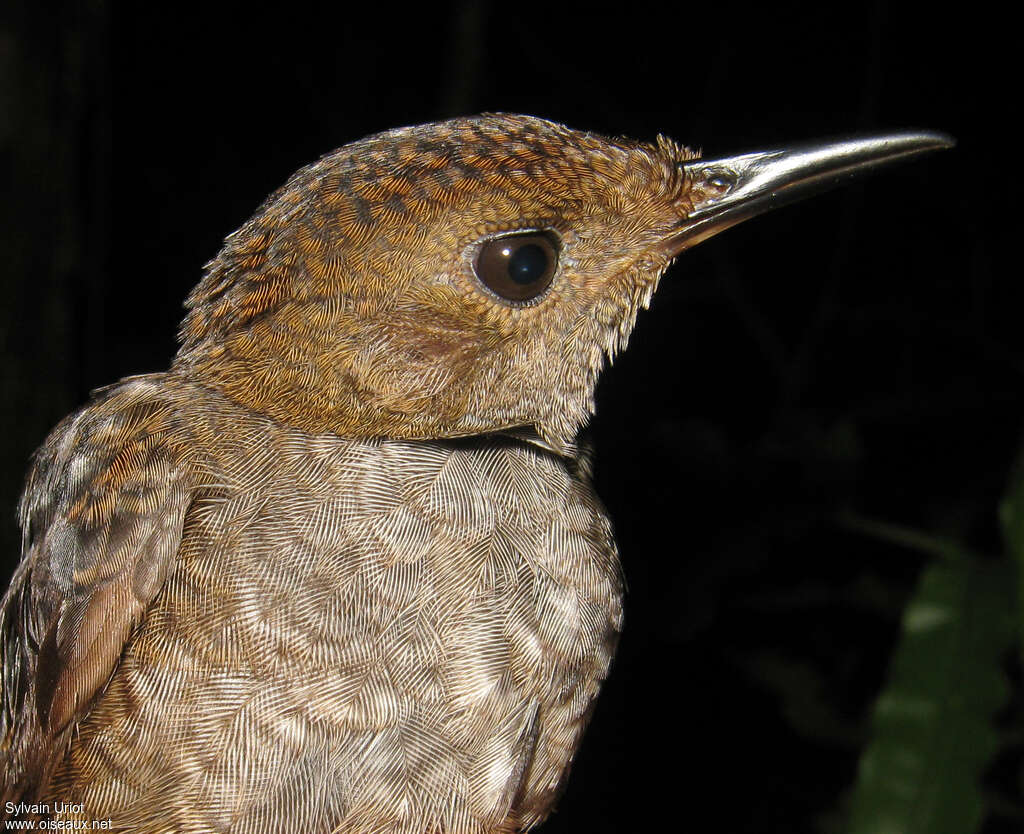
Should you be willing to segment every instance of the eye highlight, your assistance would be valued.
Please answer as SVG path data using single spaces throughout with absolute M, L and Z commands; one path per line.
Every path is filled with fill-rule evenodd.
M 540 296 L 551 284 L 558 263 L 558 244 L 553 235 L 537 231 L 530 231 L 496 238 L 485 242 L 477 255 L 474 265 L 475 275 L 486 287 L 501 298 L 511 302 L 525 302 Z

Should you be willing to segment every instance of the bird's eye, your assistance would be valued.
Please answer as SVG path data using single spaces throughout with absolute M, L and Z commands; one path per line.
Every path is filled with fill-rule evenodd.
M 523 302 L 531 300 L 542 294 L 550 285 L 556 269 L 558 256 L 557 242 L 553 236 L 542 232 L 531 231 L 488 240 L 480 249 L 474 267 L 478 279 L 497 296 L 512 302 Z

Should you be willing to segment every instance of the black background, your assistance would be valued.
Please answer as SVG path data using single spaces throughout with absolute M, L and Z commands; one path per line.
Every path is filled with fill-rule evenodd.
M 183 299 L 225 236 L 295 169 L 337 146 L 382 129 L 486 110 L 530 113 L 599 132 L 651 139 L 661 131 L 712 156 L 844 133 L 915 127 L 940 129 L 958 137 L 958 147 L 738 227 L 684 255 L 668 274 L 626 351 L 602 378 L 593 428 L 599 490 L 615 520 L 630 591 L 622 646 L 559 810 L 543 832 L 675 831 L 790 832 L 834 830 L 866 736 L 866 712 L 883 681 L 903 605 L 925 560 L 921 554 L 860 534 L 852 517 L 890 522 L 999 552 L 995 507 L 1024 423 L 1024 345 L 1018 333 L 1020 268 L 996 267 L 997 226 L 1018 174 L 1007 161 L 1019 141 L 1003 122 L 1019 113 L 1018 79 L 1009 73 L 1003 22 L 981 3 L 951 9 L 871 0 L 857 4 L 565 5 L 474 3 L 235 6 L 90 2 L 7 6 L 0 15 L 0 182 L 3 188 L 3 414 L 0 423 L 2 530 L 7 572 L 17 559 L 14 505 L 29 455 L 55 423 L 99 385 L 169 365 Z M 986 777 L 989 790 L 1019 791 L 1020 754 L 1010 749 Z M 1017 830 L 1007 817 L 991 813 L 986 832 Z

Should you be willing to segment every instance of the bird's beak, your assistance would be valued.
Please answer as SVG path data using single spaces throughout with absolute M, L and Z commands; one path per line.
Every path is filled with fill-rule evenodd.
M 804 144 L 776 150 L 757 152 L 713 160 L 698 160 L 680 164 L 690 186 L 689 197 L 692 207 L 673 234 L 665 242 L 665 253 L 672 256 L 738 223 L 774 208 L 829 189 L 849 179 L 887 164 L 907 159 L 923 153 L 953 147 L 955 140 L 939 132 L 906 132 L 883 135 Z

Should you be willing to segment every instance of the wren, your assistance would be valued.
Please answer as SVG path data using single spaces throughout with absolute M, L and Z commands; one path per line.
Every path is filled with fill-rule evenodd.
M 664 137 L 651 144 L 606 138 L 524 115 L 487 115 L 383 132 L 344 147 L 296 173 L 226 243 L 188 299 L 179 352 L 168 372 L 124 379 L 58 425 L 35 456 L 20 509 L 24 554 L 0 609 L 2 815 L 33 820 L 110 820 L 112 830 L 136 832 L 333 832 L 339 834 L 507 834 L 532 829 L 552 812 L 614 652 L 623 619 L 623 584 L 612 531 L 575 440 L 594 408 L 593 387 L 606 360 L 622 348 L 667 267 L 683 250 L 748 217 L 879 165 L 950 145 L 940 133 L 894 134 L 708 160 Z

